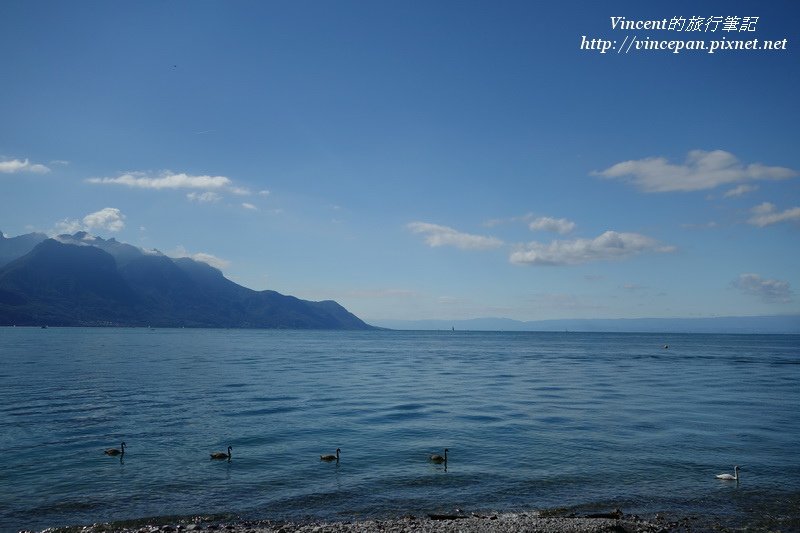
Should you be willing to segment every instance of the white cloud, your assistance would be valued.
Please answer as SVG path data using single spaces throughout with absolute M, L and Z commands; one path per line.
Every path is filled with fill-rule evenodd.
M 792 301 L 792 292 L 789 283 L 785 281 L 772 279 L 766 279 L 757 274 L 751 273 L 746 273 L 741 275 L 730 284 L 735 288 L 746 294 L 756 296 L 765 302 L 770 303 L 787 303 Z
M 250 190 L 244 187 L 232 186 L 228 189 L 232 194 L 233 194 L 241 196 L 248 196 L 252 194 Z
M 124 220 L 126 217 L 119 209 L 108 207 L 87 215 L 82 220 L 64 219 L 56 224 L 56 231 L 62 234 L 67 233 L 71 234 L 80 231 L 105 230 L 113 232 L 121 231 L 125 225 Z
M 230 266 L 231 262 L 226 260 L 204 252 L 192 253 L 188 252 L 181 244 L 174 250 L 166 254 L 170 257 L 177 258 L 190 258 L 196 261 L 202 262 L 221 270 Z
M 165 189 L 178 189 L 183 188 L 207 190 L 217 190 L 230 185 L 232 180 L 223 176 L 191 175 L 184 173 L 177 174 L 166 171 L 155 177 L 142 172 L 125 173 L 117 177 L 90 178 L 86 181 L 95 184 L 117 184 L 135 188 L 154 189 L 158 190 Z
M 14 160 L 0 161 L 0 173 L 6 173 L 10 174 L 19 173 L 31 173 L 42 174 L 50 172 L 50 170 L 47 166 L 40 164 L 33 164 L 27 159 L 22 160 L 16 159 L 12 159 Z
M 742 184 L 724 193 L 723 198 L 740 197 L 750 192 L 757 190 L 759 186 L 752 185 Z
M 55 232 L 58 234 L 72 234 L 84 230 L 84 226 L 82 222 L 78 220 L 70 219 L 65 219 L 60 221 L 55 224 Z
M 529 227 L 532 231 L 541 230 L 555 232 L 562 234 L 566 234 L 572 232 L 576 226 L 575 223 L 564 218 L 557 219 L 549 217 L 539 217 L 530 222 Z
M 631 182 L 644 192 L 694 191 L 714 188 L 720 185 L 753 180 L 776 179 L 785 179 L 797 176 L 798 172 L 784 167 L 768 166 L 758 163 L 744 165 L 731 153 L 720 150 L 710 151 L 694 150 L 689 152 L 684 164 L 673 164 L 668 162 L 666 158 L 660 157 L 626 161 L 616 164 L 603 171 L 591 173 L 607 178 L 620 179 Z
M 272 193 L 268 190 L 264 189 L 265 190 L 261 190 L 256 194 L 263 196 L 267 196 L 271 194 Z
M 463 233 L 449 227 L 423 222 L 413 222 L 406 225 L 413 233 L 425 235 L 425 241 L 430 247 L 451 246 L 467 250 L 481 250 L 497 248 L 503 245 L 503 242 L 497 238 Z
M 596 261 L 621 259 L 646 252 L 658 252 L 663 253 L 675 251 L 675 247 L 662 245 L 652 238 L 637 233 L 621 233 L 613 231 L 608 231 L 593 239 L 556 240 L 548 244 L 533 242 L 524 245 L 510 255 L 509 259 L 512 263 L 528 265 L 567 265 L 580 264 Z
M 88 229 L 105 229 L 114 232 L 121 231 L 124 227 L 124 219 L 126 218 L 118 208 L 106 208 L 85 216 L 83 221 Z
M 790 222 L 788 221 L 800 222 L 800 207 L 796 207 L 778 212 L 776 206 L 767 201 L 752 208 L 750 212 L 754 215 L 747 222 L 758 227 L 763 227 L 782 222 Z
M 222 197 L 217 193 L 212 191 L 200 192 L 193 191 L 186 194 L 187 197 L 190 201 L 194 201 L 200 203 L 208 203 L 215 202 L 219 201 Z
M 243 208 L 250 210 L 258 210 L 258 208 L 254 205 L 250 203 L 244 202 L 241 204 Z
M 202 252 L 191 255 L 191 258 L 197 261 L 202 262 L 221 270 L 228 267 L 231 263 L 229 261 L 219 258 L 211 254 L 203 253 Z

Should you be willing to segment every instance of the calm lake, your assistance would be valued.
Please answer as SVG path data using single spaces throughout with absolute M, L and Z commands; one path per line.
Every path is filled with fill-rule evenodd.
M 158 329 L 1 328 L 0 333 L 0 530 L 9 531 L 150 517 L 225 514 L 243 518 L 344 520 L 463 510 L 481 512 L 566 508 L 577 513 L 621 509 L 627 513 L 711 516 L 727 525 L 790 531 L 800 528 L 800 335 L 728 335 L 438 332 L 371 331 L 367 332 Z M 740 483 L 715 480 L 715 474 L 733 471 L 733 465 L 742 465 Z M 226 449 L 233 446 L 232 461 L 210 461 L 209 453 Z M 127 442 L 124 458 L 105 456 L 102 450 Z M 426 459 L 449 448 L 447 468 Z M 340 447 L 341 462 L 322 463 L 318 456 L 335 452 Z

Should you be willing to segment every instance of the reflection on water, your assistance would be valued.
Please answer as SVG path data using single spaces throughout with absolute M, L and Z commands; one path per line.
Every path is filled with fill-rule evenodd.
M 627 512 L 707 513 L 755 524 L 752 509 L 769 509 L 775 525 L 797 521 L 800 472 L 800 336 L 422 332 L 339 332 L 16 328 L 0 330 L 0 445 L 6 453 L 0 475 L 0 503 L 0 529 L 19 529 L 165 515 L 232 512 L 245 518 L 336 518 L 414 513 L 450 513 L 455 508 L 478 511 L 569 507 L 593 510 L 620 507 Z M 739 486 L 713 477 L 737 464 L 745 465 Z M 120 460 L 102 455 L 109 442 L 129 443 Z M 209 453 L 231 445 L 236 456 L 210 462 Z M 320 462 L 320 452 L 341 448 L 340 462 Z M 430 456 L 448 447 L 448 462 L 431 463 Z

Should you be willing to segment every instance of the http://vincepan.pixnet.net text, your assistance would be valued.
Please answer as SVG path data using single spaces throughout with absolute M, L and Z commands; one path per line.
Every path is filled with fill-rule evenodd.
M 629 19 L 624 16 L 610 16 L 610 31 L 602 36 L 580 35 L 579 50 L 590 52 L 626 54 L 637 53 L 705 53 L 710 54 L 730 52 L 749 53 L 767 53 L 787 50 L 788 39 L 780 36 L 758 36 L 759 16 L 714 15 L 716 16 L 674 16 L 670 18 L 654 19 Z

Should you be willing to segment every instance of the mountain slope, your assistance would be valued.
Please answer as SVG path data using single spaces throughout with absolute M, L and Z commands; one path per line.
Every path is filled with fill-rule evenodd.
M 0 267 L 28 253 L 39 243 L 47 239 L 46 235 L 39 233 L 33 233 L 22 235 L 16 237 L 6 238 L 0 231 Z
M 145 253 L 135 247 L 112 240 L 89 238 L 83 233 L 43 241 L 26 254 L 0 268 L 0 325 L 53 325 L 76 326 L 111 325 L 132 326 L 291 328 L 316 329 L 371 329 L 369 326 L 335 302 L 311 302 L 269 291 L 258 292 L 238 285 L 225 278 L 220 271 L 208 265 L 184 258 L 174 260 L 158 253 Z
M 33 324 L 42 323 L 56 325 L 117 323 L 129 320 L 138 302 L 137 296 L 124 281 L 117 270 L 113 257 L 97 248 L 65 245 L 49 239 L 36 246 L 31 252 L 0 269 L 0 324 Z

